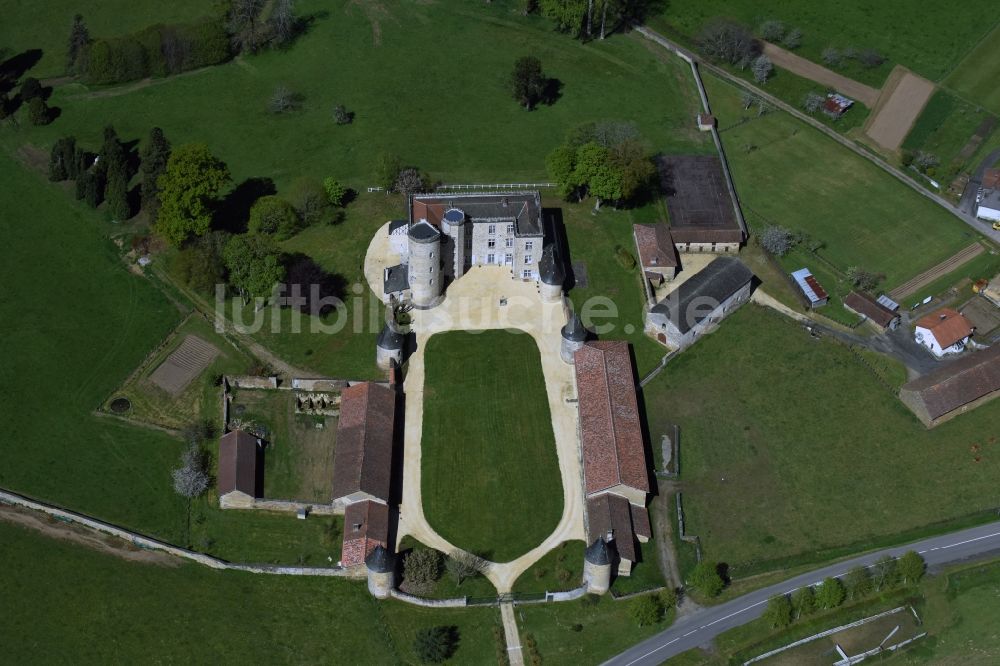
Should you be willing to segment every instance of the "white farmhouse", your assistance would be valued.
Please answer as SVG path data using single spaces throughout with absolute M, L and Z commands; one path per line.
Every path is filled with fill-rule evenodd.
M 927 348 L 937 358 L 963 351 L 975 328 L 970 321 L 957 311 L 949 308 L 943 308 L 924 317 L 917 321 L 914 335 L 916 342 Z

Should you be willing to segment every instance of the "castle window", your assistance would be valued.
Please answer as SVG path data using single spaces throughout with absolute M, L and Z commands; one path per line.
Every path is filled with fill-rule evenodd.
M 492 235 L 496 234 L 496 226 L 495 224 L 491 224 L 489 225 L 488 226 L 488 234 Z
M 527 253 L 524 257 L 524 264 L 528 264 L 532 263 L 532 255 Z
M 505 264 L 508 265 L 512 265 L 513 261 L 513 254 L 509 253 L 508 252 L 505 256 Z
M 488 248 L 492 249 L 496 247 L 496 240 L 492 238 L 491 237 L 488 241 Z
M 530 279 L 532 276 L 532 271 L 529 269 L 524 269 L 522 272 L 522 277 L 525 279 Z
M 495 263 L 495 256 L 493 253 L 489 253 L 488 255 L 487 253 L 487 259 L 486 264 L 491 264 Z
M 528 240 L 530 241 L 526 241 L 525 246 L 525 250 L 530 252 L 533 248 L 533 241 Z
M 508 224 L 506 230 L 508 234 L 513 233 L 514 231 L 514 225 L 512 224 Z
M 505 242 L 505 246 L 508 248 L 513 248 L 514 245 L 513 238 L 507 238 Z

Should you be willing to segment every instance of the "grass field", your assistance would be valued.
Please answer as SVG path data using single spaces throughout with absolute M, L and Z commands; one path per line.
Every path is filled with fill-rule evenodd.
M 548 553 L 520 576 L 514 584 L 513 591 L 520 593 L 541 593 L 575 589 L 581 585 L 583 572 L 585 544 L 582 540 L 563 543 Z
M 786 114 L 776 111 L 721 133 L 740 198 L 751 221 L 759 227 L 764 220 L 803 232 L 825 244 L 819 253 L 842 271 L 856 265 L 884 274 L 883 289 L 893 287 L 950 256 L 973 241 L 972 233 L 960 221 L 857 155 Z M 721 128 L 730 125 L 742 116 L 739 91 L 714 77 L 706 76 L 705 84 Z
M 981 108 L 956 97 L 947 91 L 939 89 L 930 99 L 901 146 L 906 150 L 930 152 L 940 159 L 940 166 L 936 168 L 935 179 L 946 185 L 970 159 L 960 157 L 960 152 L 973 136 L 980 125 L 990 114 Z
M 457 626 L 461 640 L 452 661 L 465 664 L 484 663 L 493 659 L 494 648 L 491 630 L 496 609 L 426 610 L 394 602 L 375 602 L 361 583 L 330 579 L 223 573 L 188 563 L 176 568 L 122 561 L 66 542 L 53 540 L 5 523 L 0 523 L 0 547 L 5 563 L 0 578 L 6 605 L 19 611 L 6 614 L 0 632 L 6 658 L 15 663 L 54 663 L 70 661 L 113 663 L 146 661 L 181 662 L 416 663 L 412 640 L 419 628 L 441 625 Z
M 48 146 L 64 134 L 75 134 L 82 143 L 98 147 L 104 124 L 113 124 L 125 141 L 145 137 L 152 126 L 160 126 L 173 144 L 204 140 L 231 168 L 235 184 L 251 177 L 272 178 L 280 190 L 300 175 L 337 176 L 356 188 L 368 185 L 377 155 L 386 149 L 448 182 L 529 182 L 545 178 L 544 157 L 571 127 L 584 122 L 609 118 L 635 121 L 656 150 L 711 148 L 692 126 L 697 94 L 685 63 L 647 50 L 638 39 L 622 37 L 585 45 L 553 33 L 550 22 L 537 17 L 519 17 L 508 2 L 457 7 L 440 4 L 389 2 L 369 7 L 368 3 L 303 1 L 295 5 L 298 13 L 318 15 L 308 32 L 286 51 L 271 51 L 191 74 L 160 81 L 125 94 L 89 90 L 78 83 L 57 88 L 50 103 L 63 109 L 59 120 L 46 128 L 25 128 L 17 140 Z M 505 82 L 517 57 L 527 54 L 539 56 L 547 74 L 563 83 L 559 101 L 529 113 L 510 98 Z M 305 95 L 303 111 L 285 116 L 270 115 L 264 107 L 278 85 Z M 344 104 L 356 114 L 353 125 L 336 126 L 331 115 L 335 104 Z M 38 18 L 28 11 L 4 22 L 11 32 Z M 61 40 L 65 29 L 61 17 L 52 28 Z
M 965 56 L 967 51 L 996 24 L 990 0 L 979 0 L 958 4 L 921 5 L 919 12 L 906 0 L 891 0 L 875 3 L 836 4 L 782 0 L 768 3 L 766 7 L 753 0 L 708 0 L 704 2 L 669 3 L 663 15 L 650 21 L 653 27 L 666 27 L 693 41 L 706 22 L 720 15 L 742 22 L 754 30 L 765 20 L 780 20 L 790 27 L 798 27 L 803 33 L 802 43 L 796 54 L 822 64 L 821 52 L 828 47 L 876 48 L 889 59 L 882 66 L 869 70 L 853 62 L 837 71 L 878 88 L 896 63 L 901 64 L 932 80 L 940 80 Z
M 1000 428 L 1000 411 L 988 408 L 973 411 L 928 432 L 849 350 L 831 341 L 813 339 L 797 325 L 768 310 L 749 304 L 727 319 L 722 328 L 670 363 L 668 369 L 643 389 L 651 433 L 679 423 L 682 432 L 681 477 L 688 533 L 699 536 L 707 557 L 729 563 L 734 578 L 833 556 L 840 546 L 859 550 L 931 524 L 957 519 L 1000 505 L 1000 494 L 992 480 L 1000 466 L 1000 451 L 995 436 Z M 978 442 L 985 453 L 977 464 L 969 448 Z M 728 508 L 740 507 L 740 520 L 733 520 Z
M 995 84 L 1000 74 L 1000 54 L 996 47 L 1000 34 L 1000 25 L 997 25 L 958 65 L 944 80 L 943 84 L 973 102 L 981 105 L 996 114 L 1000 115 L 1000 88 Z
M 441 535 L 455 545 L 498 562 L 509 561 L 538 545 L 553 531 L 562 513 L 562 488 L 548 404 L 538 349 L 529 336 L 497 330 L 479 333 L 451 332 L 431 336 L 425 352 L 426 372 L 425 377 L 423 431 L 421 447 L 423 507 L 429 522 Z

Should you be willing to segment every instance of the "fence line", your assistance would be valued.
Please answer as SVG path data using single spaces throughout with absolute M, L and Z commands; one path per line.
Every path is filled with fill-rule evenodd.
M 436 187 L 437 191 L 446 190 L 465 190 L 488 189 L 509 189 L 513 190 L 522 189 L 551 188 L 557 187 L 558 183 L 545 182 L 540 183 L 504 183 L 482 184 L 443 184 Z

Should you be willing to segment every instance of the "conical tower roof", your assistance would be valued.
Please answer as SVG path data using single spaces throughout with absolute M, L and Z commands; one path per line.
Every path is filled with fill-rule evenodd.
M 392 569 L 391 557 L 386 548 L 379 544 L 369 553 L 365 560 L 365 564 L 369 570 L 375 573 L 387 573 Z
M 542 282 L 549 285 L 562 285 L 565 281 L 565 272 L 561 263 L 555 255 L 554 246 L 551 244 L 545 247 L 539 260 L 539 276 Z
M 603 537 L 598 537 L 587 549 L 585 553 L 585 558 L 587 562 L 596 565 L 609 565 L 611 562 L 611 554 L 608 546 Z
M 573 312 L 567 324 L 562 327 L 561 332 L 563 338 L 570 341 L 577 342 L 583 342 L 587 339 L 588 332 L 577 314 Z
M 396 330 L 394 326 L 389 322 L 387 322 L 377 338 L 377 347 L 388 350 L 402 350 L 404 343 L 404 335 Z

